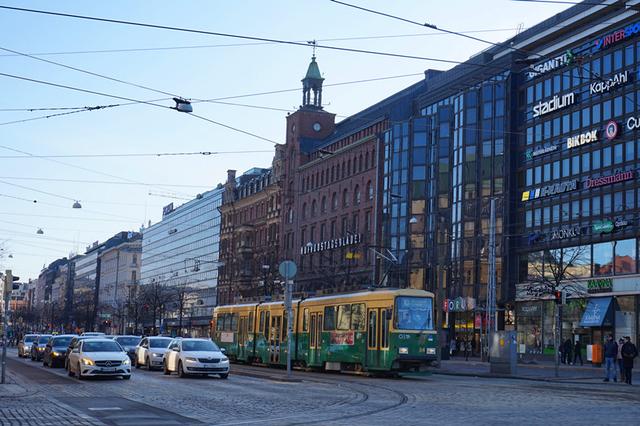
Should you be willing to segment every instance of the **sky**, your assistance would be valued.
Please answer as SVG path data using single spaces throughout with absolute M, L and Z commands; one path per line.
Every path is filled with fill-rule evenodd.
M 0 49 L 0 112 L 0 265 L 24 279 L 37 278 L 43 266 L 72 253 L 83 253 L 91 242 L 104 241 L 119 231 L 135 230 L 161 219 L 162 206 L 172 202 L 177 205 L 225 181 L 227 169 L 236 169 L 239 174 L 253 167 L 270 167 L 274 143 L 283 143 L 286 114 L 298 108 L 301 100 L 301 85 L 313 48 L 132 26 L 0 9 L 0 27 L 4 29 L 0 47 L 152 89 L 148 90 L 80 72 Z M 490 45 L 362 11 L 327 0 L 151 1 L 68 2 L 0 0 L 1 5 L 273 39 L 305 42 L 317 39 L 318 44 L 458 61 L 463 61 Z M 324 108 L 343 119 L 420 80 L 425 69 L 448 69 L 454 65 L 441 62 L 320 49 L 315 54 L 326 84 L 323 93 Z M 353 4 L 456 31 L 472 31 L 471 35 L 498 43 L 570 6 L 566 5 L 506 0 L 434 0 L 370 1 L 352 0 Z M 74 110 L 6 111 L 15 109 L 96 107 L 129 101 L 74 90 L 70 87 L 141 101 L 152 101 L 162 107 L 139 103 L 20 122 L 14 122 Z M 173 106 L 172 95 L 194 100 L 193 109 L 202 119 L 167 108 Z M 219 152 L 250 151 L 212 155 L 122 156 L 132 154 Z M 265 140 L 206 121 L 207 119 L 254 134 Z M 394 78 L 335 86 L 331 84 L 383 78 Z M 49 157 L 109 154 L 114 157 Z M 7 75 L 67 86 L 56 87 Z M 226 104 L 194 101 L 222 98 Z M 71 209 L 76 200 L 81 203 L 82 209 Z M 255 95 L 275 90 L 281 93 Z

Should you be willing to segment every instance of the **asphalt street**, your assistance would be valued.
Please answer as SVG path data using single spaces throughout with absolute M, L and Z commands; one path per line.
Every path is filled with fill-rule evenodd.
M 583 424 L 598 421 L 607 424 L 637 424 L 640 413 L 640 385 L 551 383 L 536 381 L 431 375 L 400 378 L 377 378 L 294 371 L 294 380 L 288 382 L 284 371 L 259 367 L 235 365 L 227 381 L 216 377 L 179 379 L 176 375 L 166 376 L 160 372 L 137 369 L 130 381 L 101 378 L 81 381 L 68 377 L 65 370 L 44 368 L 41 364 L 17 358 L 12 350 L 8 365 L 11 380 L 25 389 L 24 393 L 12 396 L 0 391 L 0 425 L 49 425 L 63 424 L 86 425 L 288 425 L 314 424 L 321 425 L 347 425 L 506 424 L 545 424 L 559 422 L 566 424 Z

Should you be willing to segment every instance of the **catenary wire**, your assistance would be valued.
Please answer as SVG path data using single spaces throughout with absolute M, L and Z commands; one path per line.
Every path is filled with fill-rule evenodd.
M 82 15 L 57 12 L 0 5 L 0 9 L 10 10 L 56 16 L 109 23 L 173 31 L 225 37 L 267 42 L 288 45 L 309 47 L 309 42 L 302 42 L 236 34 L 201 30 L 171 26 L 146 23 Z M 400 58 L 421 60 L 454 64 L 461 64 L 465 61 L 459 61 L 437 58 L 426 57 L 368 50 L 316 44 L 316 48 L 354 53 L 358 53 Z M 482 68 L 497 68 L 495 66 L 484 64 L 469 64 Z
M 241 150 L 239 151 L 208 151 L 186 152 L 172 152 L 150 153 L 133 153 L 111 154 L 79 154 L 57 155 L 35 155 L 31 156 L 7 155 L 0 155 L 0 159 L 4 159 L 57 158 L 107 158 L 114 157 L 118 158 L 127 157 L 154 157 L 177 156 L 211 156 L 225 154 L 265 153 L 274 151 L 270 150 Z M 155 185 L 174 186 L 169 184 L 144 184 L 147 185 Z
M 0 176 L 0 179 L 17 180 L 27 180 L 34 181 L 55 182 L 80 183 L 115 185 L 136 185 L 148 187 L 149 186 L 164 186 L 186 188 L 197 188 L 204 189 L 208 188 L 211 189 L 211 186 L 203 185 L 177 184 L 155 183 L 146 183 L 142 182 L 138 183 L 121 182 L 88 180 L 42 177 L 36 177 L 28 176 L 30 177 L 10 176 Z M 65 198 L 75 201 L 76 199 L 65 197 Z M 0 183 L 8 183 L 0 180 Z

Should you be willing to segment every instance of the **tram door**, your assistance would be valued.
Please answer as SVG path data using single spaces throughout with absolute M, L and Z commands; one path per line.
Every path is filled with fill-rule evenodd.
M 238 342 L 238 359 L 246 359 L 247 354 L 246 353 L 247 331 L 247 317 L 240 317 L 239 321 Z
M 269 336 L 269 359 L 270 363 L 275 364 L 279 363 L 280 357 L 280 346 L 281 342 L 280 339 L 282 324 L 282 316 L 271 316 L 271 324 Z
M 389 321 L 387 318 L 387 309 L 377 308 L 367 310 L 367 353 L 366 362 L 367 366 L 372 368 L 383 367 L 387 353 L 389 338 Z

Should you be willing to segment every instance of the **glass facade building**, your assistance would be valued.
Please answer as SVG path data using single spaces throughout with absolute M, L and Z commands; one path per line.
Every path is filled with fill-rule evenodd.
M 196 198 L 174 209 L 171 204 L 163 209 L 163 220 L 143 230 L 141 277 L 141 286 L 159 282 L 171 289 L 184 288 L 188 289 L 183 314 L 181 334 L 186 331 L 195 335 L 208 335 L 209 324 L 212 317 L 212 311 L 216 304 L 216 295 L 218 278 L 220 233 L 220 213 L 218 209 L 221 205 L 223 189 L 219 188 L 201 194 Z M 168 318 L 161 324 L 161 328 L 176 328 L 179 322 L 177 308 L 178 301 L 170 302 L 166 313 Z

